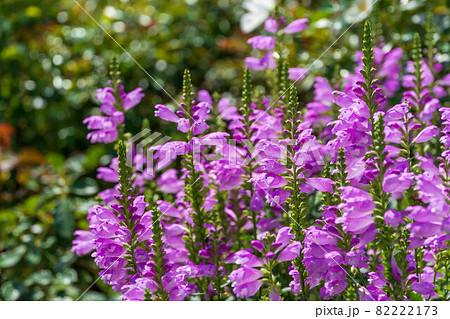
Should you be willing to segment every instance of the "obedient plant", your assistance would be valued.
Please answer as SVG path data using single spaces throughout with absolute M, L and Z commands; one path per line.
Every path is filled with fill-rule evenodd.
M 132 143 L 124 123 L 125 112 L 139 104 L 143 96 L 139 88 L 126 94 L 114 61 L 109 86 L 98 90 L 95 96 L 104 115 L 93 115 L 85 120 L 91 143 L 114 143 L 117 154 L 109 166 L 98 168 L 98 178 L 110 183 L 112 187 L 99 193 L 101 201 L 88 210 L 89 230 L 76 230 L 73 251 L 80 255 L 90 253 L 100 269 L 100 278 L 125 300 L 442 300 L 449 298 L 450 182 L 450 107 L 445 102 L 450 75 L 441 74 L 442 66 L 435 58 L 432 17 L 428 18 L 424 52 L 421 37 L 415 35 L 411 57 L 373 38 L 369 21 L 365 25 L 361 51 L 355 53 L 356 65 L 353 73 L 334 79 L 316 78 L 312 100 L 301 106 L 296 83 L 304 78 L 307 69 L 289 66 L 289 53 L 284 41 L 307 28 L 307 18 L 287 23 L 277 7 L 264 24 L 265 34 L 250 38 L 248 42 L 262 57 L 246 57 L 241 100 L 234 105 L 231 99 L 202 90 L 195 91 L 188 69 L 184 74 L 181 101 L 176 107 L 159 104 L 154 106 L 155 116 L 181 133 L 179 140 L 164 139 L 140 149 Z M 256 71 L 268 75 L 264 90 L 255 89 L 251 78 Z M 144 121 L 142 132 L 149 132 L 148 122 Z

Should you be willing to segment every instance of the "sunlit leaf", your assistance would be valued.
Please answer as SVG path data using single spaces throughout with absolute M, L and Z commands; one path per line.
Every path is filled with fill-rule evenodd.
M 56 204 L 54 211 L 54 225 L 58 234 L 63 238 L 68 239 L 72 238 L 72 234 L 74 230 L 74 218 L 73 207 L 70 200 L 62 200 Z
M 79 196 L 87 196 L 96 194 L 98 190 L 98 188 L 97 184 L 95 180 L 89 177 L 87 177 L 79 180 L 72 185 L 70 189 L 72 193 L 73 193 Z
M 0 268 L 7 268 L 15 266 L 22 258 L 26 251 L 26 247 L 23 245 L 21 245 L 11 250 L 4 252 L 0 254 Z

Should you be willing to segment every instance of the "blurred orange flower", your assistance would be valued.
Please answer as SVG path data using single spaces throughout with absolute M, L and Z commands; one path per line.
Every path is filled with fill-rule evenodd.
M 7 149 L 10 147 L 11 143 L 11 138 L 12 136 L 15 132 L 14 128 L 9 124 L 5 123 L 0 123 L 0 146 L 1 146 Z

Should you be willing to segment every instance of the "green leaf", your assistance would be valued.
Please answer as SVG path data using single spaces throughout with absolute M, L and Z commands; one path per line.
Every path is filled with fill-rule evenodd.
M 74 217 L 73 206 L 70 200 L 61 200 L 56 206 L 54 210 L 54 225 L 58 234 L 63 238 L 67 239 L 71 239 L 74 229 Z
M 45 294 L 43 290 L 38 286 L 36 286 L 28 291 L 27 294 L 22 298 L 25 300 L 44 300 Z
M 46 156 L 51 165 L 55 167 L 58 171 L 62 171 L 64 169 L 65 159 L 63 155 L 61 154 L 55 153 L 51 153 Z
M 413 291 L 410 294 L 411 300 L 414 301 L 424 301 L 423 296 Z
M 45 249 L 49 249 L 52 246 L 57 242 L 57 238 L 54 236 L 48 236 L 48 237 L 43 239 L 42 243 L 41 248 Z
M 96 194 L 98 192 L 98 188 L 97 184 L 95 180 L 89 177 L 87 177 L 81 179 L 77 181 L 71 186 L 70 191 L 76 195 L 81 196 L 88 196 Z
M 53 277 L 50 271 L 46 269 L 44 269 L 36 272 L 29 276 L 24 282 L 27 286 L 35 284 L 42 285 L 49 285 L 52 281 Z
M 96 292 L 92 292 L 88 291 L 90 292 L 86 292 L 81 299 L 83 301 L 105 301 L 107 300 L 106 296 L 100 293 Z
M 9 281 L 7 282 L 1 286 L 0 291 L 3 298 L 1 299 L 8 301 L 13 301 L 18 300 L 25 287 L 23 284 L 17 282 Z
M 36 265 L 40 263 L 42 259 L 42 249 L 37 247 L 31 247 L 25 257 L 26 261 L 32 265 Z
M 66 173 L 70 178 L 73 181 L 83 174 L 84 170 L 83 164 L 82 163 L 83 159 L 84 159 L 82 155 L 76 155 L 66 159 L 65 165 L 67 169 Z
M 0 254 L 0 269 L 3 268 L 9 268 L 15 266 L 22 258 L 26 251 L 26 247 L 23 245 L 21 245 L 11 250 L 4 252 Z
M 78 280 L 78 276 L 76 271 L 74 269 L 68 268 L 61 272 L 56 274 L 56 280 L 58 283 L 66 286 L 77 281 Z
M 95 169 L 98 165 L 100 159 L 106 152 L 106 148 L 105 146 L 101 144 L 96 144 L 98 145 L 94 145 L 90 146 L 86 153 L 83 163 L 85 169 L 90 170 Z
M 36 210 L 39 203 L 40 199 L 39 195 L 34 195 L 36 196 L 32 196 L 26 199 L 24 203 L 24 210 L 31 212 L 33 212 Z

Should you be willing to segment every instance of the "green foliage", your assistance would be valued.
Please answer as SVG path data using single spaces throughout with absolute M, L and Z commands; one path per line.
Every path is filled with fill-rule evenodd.
M 242 90 L 242 105 L 240 109 L 241 113 L 245 114 L 244 123 L 246 127 L 247 131 L 248 134 L 250 130 L 249 127 L 251 123 L 249 122 L 249 118 L 251 114 L 252 110 L 251 110 L 250 106 L 252 102 L 252 98 L 253 92 L 252 93 L 251 73 L 249 68 L 245 68 L 244 72 Z M 251 136 L 247 135 L 248 139 Z
M 55 202 L 42 200 L 37 195 L 28 198 L 24 203 L 9 210 L 0 210 L 0 264 L 0 300 L 73 300 L 78 298 L 89 285 L 97 279 L 98 270 L 88 257 L 78 258 L 70 249 L 74 223 L 78 218 L 85 219 L 86 209 L 94 203 L 90 200 L 87 202 L 80 198 L 71 198 L 64 201 Z M 83 296 L 83 300 L 88 299 L 106 300 L 115 296 L 100 282 L 90 293 Z M 67 216 L 62 209 L 67 205 L 71 206 L 67 211 L 79 217 Z
M 287 146 L 288 155 L 287 156 L 287 165 L 288 173 L 284 176 L 288 182 L 286 189 L 292 192 L 291 198 L 287 200 L 291 214 L 289 221 L 293 220 L 295 222 L 290 225 L 295 233 L 298 237 L 302 230 L 308 226 L 307 214 L 308 210 L 308 204 L 306 199 L 307 194 L 300 191 L 301 185 L 306 180 L 300 176 L 304 168 L 296 165 L 294 161 L 295 157 L 295 150 L 297 130 L 300 123 L 300 118 L 299 105 L 297 93 L 297 89 L 292 85 L 289 92 L 288 110 L 287 113 L 288 116 L 285 122 L 286 131 L 288 131 L 287 136 L 291 142 Z
M 153 234 L 152 236 L 153 242 L 152 246 L 154 253 L 153 259 L 154 261 L 154 270 L 157 275 L 153 278 L 158 284 L 158 290 L 156 294 L 159 300 L 168 300 L 167 292 L 163 289 L 162 278 L 165 272 L 164 270 L 165 262 L 164 260 L 165 252 L 163 249 L 163 244 L 162 238 L 163 234 L 160 219 L 162 215 L 156 206 L 152 209 L 152 230 Z
M 375 72 L 374 61 L 374 51 L 373 46 L 371 25 L 370 21 L 366 21 L 364 26 L 363 45 L 363 50 L 362 48 L 363 55 L 362 60 L 363 64 L 363 68 L 360 73 L 363 75 L 365 83 L 361 85 L 365 92 L 362 98 L 368 107 L 371 114 L 370 122 L 373 126 L 374 121 L 373 116 L 378 109 L 378 105 L 375 100 L 375 96 L 376 92 L 373 88 L 376 84 L 376 80 L 374 77 Z
M 49 153 L 39 166 L 26 166 L 25 162 L 19 164 L 18 171 L 12 174 L 18 174 L 27 167 L 30 176 L 35 176 L 23 185 L 21 190 L 28 197 L 9 209 L 2 205 L 0 211 L 0 300 L 46 300 L 77 299 L 90 284 L 97 279 L 98 270 L 89 256 L 80 258 L 70 251 L 74 230 L 87 227 L 86 215 L 88 208 L 96 203 L 92 198 L 100 187 L 91 176 L 95 175 L 94 168 L 98 166 L 107 149 L 101 145 L 96 145 L 85 154 L 76 154 L 65 159 L 61 154 Z M 85 294 L 82 299 L 92 299 L 102 300 L 114 298 L 109 289 L 100 281 L 89 294 Z M 40 194 L 33 195 L 34 191 Z

